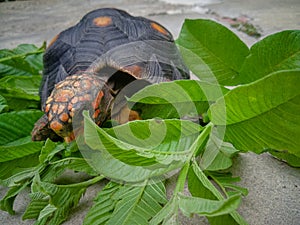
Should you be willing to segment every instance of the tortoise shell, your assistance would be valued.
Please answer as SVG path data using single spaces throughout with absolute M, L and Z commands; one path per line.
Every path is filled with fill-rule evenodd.
M 57 35 L 51 42 L 44 55 L 44 69 L 42 83 L 40 90 L 42 108 L 44 108 L 46 101 L 53 89 L 55 84 L 63 80 L 68 76 L 84 71 L 96 73 L 109 83 L 112 88 L 119 89 L 134 79 L 144 79 L 152 83 L 189 78 L 189 72 L 182 60 L 173 39 L 172 35 L 165 27 L 154 21 L 141 17 L 135 17 L 130 15 L 126 12 L 118 9 L 105 8 L 93 11 L 84 16 L 79 23 Z M 130 74 L 132 77 L 125 76 Z
M 91 116 L 99 126 L 113 114 L 122 122 L 127 122 L 120 115 L 126 112 L 130 120 L 140 119 L 139 115 L 123 107 L 126 102 L 121 95 L 130 96 L 148 84 L 189 78 L 189 70 L 185 67 L 171 34 L 166 28 L 154 21 L 141 17 L 134 17 L 122 10 L 106 8 L 93 11 L 84 16 L 79 23 L 57 35 L 51 42 L 44 55 L 44 67 L 42 83 L 40 88 L 41 106 L 45 114 L 36 124 L 32 134 L 34 140 L 40 140 L 49 137 L 53 139 L 65 138 L 72 139 L 73 133 L 72 124 L 75 114 L 80 115 L 84 109 L 90 110 Z M 125 86 L 134 81 L 140 82 L 128 91 L 125 91 Z

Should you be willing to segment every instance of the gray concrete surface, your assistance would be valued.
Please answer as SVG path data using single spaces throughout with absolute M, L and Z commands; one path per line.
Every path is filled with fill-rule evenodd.
M 145 16 L 158 21 L 171 30 L 176 37 L 185 18 L 208 18 L 217 19 L 223 16 L 236 17 L 244 15 L 250 18 L 253 24 L 261 27 L 263 36 L 285 29 L 300 29 L 300 0 L 287 0 L 283 1 L 277 0 L 251 0 L 203 0 L 191 5 L 187 2 L 174 0 L 166 0 L 162 3 L 155 0 L 148 1 L 128 0 L 89 0 L 85 1 L 79 0 L 68 0 L 64 1 L 54 0 L 36 0 L 34 1 L 21 1 L 0 3 L 0 48 L 11 48 L 21 43 L 32 43 L 41 45 L 44 40 L 48 41 L 60 31 L 74 24 L 88 11 L 102 7 L 115 7 L 124 9 L 135 15 Z M 241 176 L 242 180 L 239 185 L 249 188 L 249 195 L 244 198 L 239 211 L 251 225 L 300 225 L 300 170 L 287 165 L 266 154 L 258 155 L 248 153 L 239 155 L 235 160 L 233 171 L 235 175 Z M 33 224 L 33 221 L 22 221 L 21 217 L 29 200 L 27 189 L 16 200 L 15 204 L 16 216 L 9 216 L 6 212 L 0 211 L 0 224 L 7 225 L 15 225 L 19 224 L 26 225 Z M 100 184 L 89 189 L 65 225 L 81 225 L 85 214 L 92 203 L 93 198 L 103 185 Z M 193 218 L 191 219 L 182 219 L 182 224 L 207 224 L 206 219 Z M 234 30 L 239 37 L 249 45 L 253 44 L 257 39 L 252 38 L 243 33 Z M 5 194 L 5 189 L 0 186 L 0 197 Z M 177 1 L 180 5 L 168 4 L 172 1 Z M 226 21 L 219 21 L 229 27 Z M 172 178 L 168 185 L 173 186 Z

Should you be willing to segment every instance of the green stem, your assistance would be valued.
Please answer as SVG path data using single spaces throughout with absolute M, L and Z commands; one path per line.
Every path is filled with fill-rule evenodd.
M 83 182 L 73 184 L 63 185 L 58 185 L 56 186 L 69 188 L 73 187 L 88 186 L 92 185 L 104 179 L 105 179 L 105 177 L 101 175 L 102 176 L 98 176 Z
M 52 165 L 60 163 L 66 161 L 76 160 L 80 160 L 87 161 L 85 159 L 76 157 L 67 157 L 69 158 L 65 158 L 54 162 L 51 162 Z
M 178 178 L 174 192 L 174 196 L 178 194 L 178 193 L 183 191 L 184 189 L 185 183 L 187 176 L 190 164 L 189 160 L 183 167 L 180 172 Z
M 4 62 L 5 61 L 11 60 L 17 58 L 24 58 L 30 55 L 32 55 L 42 53 L 44 52 L 44 49 L 39 49 L 36 51 L 30 52 L 23 54 L 16 55 L 5 57 L 0 59 L 0 63 Z
M 214 124 L 210 123 L 206 125 L 204 129 L 192 145 L 189 150 L 191 154 L 182 168 L 178 177 L 178 178 L 174 192 L 175 196 L 178 193 L 183 191 L 185 183 L 189 169 L 191 160 L 200 152 L 205 145 L 208 138 L 213 125 Z
M 219 187 L 227 199 L 228 197 L 228 195 L 224 186 L 214 177 L 211 173 L 207 172 L 208 173 L 208 177 L 209 175 L 213 180 Z

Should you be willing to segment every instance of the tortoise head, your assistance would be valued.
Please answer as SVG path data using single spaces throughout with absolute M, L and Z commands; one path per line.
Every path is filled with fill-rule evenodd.
M 83 118 L 82 114 L 83 110 L 89 110 L 90 115 L 99 126 L 108 119 L 110 115 L 111 105 L 113 101 L 113 95 L 111 94 L 111 90 L 102 79 L 97 76 L 85 73 L 81 74 L 76 74 L 68 77 L 64 80 L 56 84 L 53 90 L 47 100 L 43 110 L 44 110 L 47 118 L 47 121 L 40 119 L 36 124 L 32 134 L 34 140 L 41 139 L 41 133 L 45 136 L 47 128 L 49 134 L 53 132 L 64 139 L 68 142 L 72 141 L 75 138 L 74 133 L 79 132 L 83 125 Z M 76 124 L 76 129 L 72 129 L 75 122 Z

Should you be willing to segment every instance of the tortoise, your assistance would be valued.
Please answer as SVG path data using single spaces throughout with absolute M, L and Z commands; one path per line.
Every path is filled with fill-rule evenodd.
M 46 50 L 43 58 L 44 68 L 40 90 L 41 108 L 45 113 L 36 123 L 32 132 L 32 140 L 44 140 L 49 138 L 56 141 L 64 139 L 69 142 L 74 139 L 73 122 L 82 120 L 81 114 L 83 110 L 89 110 L 91 116 L 99 126 L 109 119 L 114 119 L 121 124 L 131 120 L 141 119 L 140 113 L 128 109 L 124 96 L 129 97 L 137 91 L 150 84 L 181 79 L 190 79 L 189 71 L 185 65 L 174 42 L 173 36 L 167 29 L 157 22 L 143 17 L 135 17 L 122 10 L 111 8 L 101 8 L 88 13 L 75 25 L 63 31 L 53 38 Z M 126 85 L 135 82 L 127 91 Z

